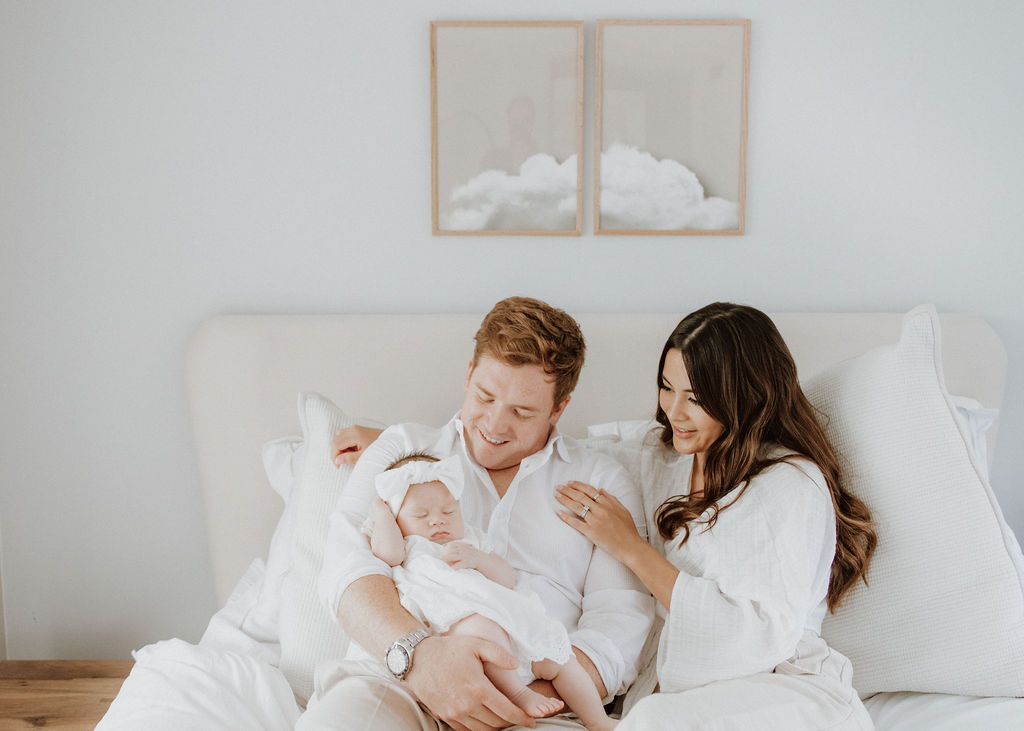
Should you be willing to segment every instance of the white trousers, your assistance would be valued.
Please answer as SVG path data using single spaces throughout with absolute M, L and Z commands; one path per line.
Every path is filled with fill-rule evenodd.
M 393 679 L 376 672 L 364 663 L 348 661 L 318 669 L 314 693 L 295 727 L 296 731 L 445 731 L 451 727 L 437 719 L 419 704 L 409 692 Z M 575 718 L 559 717 L 537 720 L 536 729 L 573 729 L 579 731 L 584 728 Z

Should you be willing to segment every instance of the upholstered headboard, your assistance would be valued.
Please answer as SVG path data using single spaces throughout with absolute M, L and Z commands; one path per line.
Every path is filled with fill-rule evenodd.
M 282 508 L 281 499 L 268 487 L 261 463 L 261 447 L 266 441 L 299 432 L 295 398 L 300 391 L 320 392 L 353 415 L 385 422 L 414 421 L 436 424 L 446 421 L 461 404 L 463 381 L 481 314 L 449 314 L 231 315 L 214 317 L 199 328 L 189 346 L 186 362 L 187 384 L 204 499 L 217 598 L 222 604 L 252 559 L 264 555 Z M 584 436 L 587 425 L 619 420 L 648 418 L 654 413 L 656 363 L 665 339 L 681 317 L 676 313 L 576 314 L 588 342 L 587 362 L 573 400 L 559 424 L 565 433 Z M 814 375 L 831 364 L 899 339 L 901 313 L 785 314 L 772 315 L 797 360 L 802 379 Z M 941 315 L 944 371 L 949 392 L 974 398 L 990 408 L 1000 406 L 1006 369 L 1005 350 L 987 322 L 971 315 Z

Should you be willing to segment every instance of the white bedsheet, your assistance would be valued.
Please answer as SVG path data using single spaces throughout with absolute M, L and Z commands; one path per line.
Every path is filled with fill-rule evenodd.
M 868 698 L 864 702 L 878 729 L 886 731 L 970 731 L 976 729 L 987 731 L 1019 731 L 1024 728 L 1024 698 L 978 697 L 902 692 L 892 693 L 880 693 Z
M 265 572 L 263 561 L 258 559 L 250 567 L 223 609 L 215 614 L 199 643 L 194 645 L 178 638 L 151 644 L 133 653 L 136 663 L 107 713 L 96 728 L 101 731 L 181 731 L 185 729 L 208 731 L 291 731 L 301 712 L 289 684 L 277 667 L 280 655 L 279 648 L 274 642 L 253 638 L 241 630 L 246 616 L 255 605 Z
M 241 629 L 257 601 L 266 570 L 262 560 L 254 561 L 221 611 L 214 615 L 198 645 L 177 638 L 151 644 L 133 653 L 137 662 L 96 731 L 179 731 L 189 729 L 205 731 L 291 731 L 302 712 L 284 675 L 278 670 L 279 646 L 269 637 L 255 638 Z M 864 701 L 879 731 L 963 731 L 968 728 L 989 731 L 1018 731 L 1024 728 L 1024 698 L 989 698 L 913 693 L 880 693 Z

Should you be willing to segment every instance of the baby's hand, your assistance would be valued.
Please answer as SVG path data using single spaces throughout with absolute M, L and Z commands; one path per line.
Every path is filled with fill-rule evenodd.
M 457 569 L 476 568 L 478 567 L 483 556 L 483 552 L 469 544 L 459 541 L 447 543 L 443 548 L 441 554 L 441 558 L 452 567 Z

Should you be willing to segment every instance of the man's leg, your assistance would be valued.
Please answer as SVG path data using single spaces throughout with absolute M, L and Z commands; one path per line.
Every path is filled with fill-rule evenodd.
M 322 692 L 319 687 L 295 727 L 296 731 L 438 731 L 443 727 L 420 707 L 411 694 L 405 691 L 398 683 L 383 677 L 368 674 L 364 675 L 347 675 L 331 682 Z

